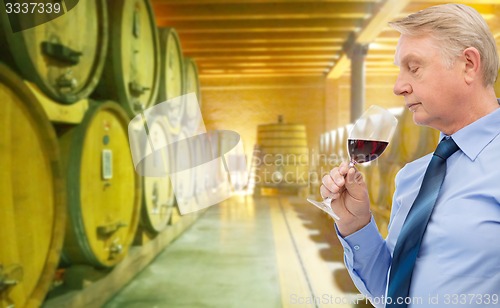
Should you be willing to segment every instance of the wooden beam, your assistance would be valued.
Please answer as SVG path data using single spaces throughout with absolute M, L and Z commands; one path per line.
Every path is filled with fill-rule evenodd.
M 469 1 L 471 2 L 466 4 L 479 12 L 483 17 L 483 18 L 487 20 L 495 17 L 497 9 L 495 5 L 491 3 L 495 1 L 490 0 L 489 3 L 480 3 L 476 1 Z M 424 9 L 428 7 L 436 5 L 436 3 L 428 2 L 411 2 L 402 13 L 397 16 L 400 17 L 404 17 L 410 14 Z M 446 3 L 446 1 L 441 1 L 442 2 L 439 4 Z M 451 3 L 457 3 L 454 1 L 448 1 Z
M 397 75 L 399 73 L 399 69 L 395 66 L 393 67 L 369 67 L 365 68 L 365 72 L 368 73 L 378 73 L 385 72 L 395 74 Z M 348 70 L 344 73 L 347 75 L 350 75 L 350 70 Z
M 346 53 L 342 54 L 337 62 L 330 71 L 327 76 L 328 79 L 336 79 L 340 78 L 345 71 L 350 68 L 350 61 L 347 55 L 345 54 Z
M 411 0 L 386 0 L 378 6 L 372 18 L 366 22 L 361 31 L 354 37 L 354 43 L 367 44 L 371 42 L 387 27 L 387 23 L 393 19 L 397 15 L 406 7 Z M 328 78 L 339 78 L 349 66 L 349 60 L 345 52 L 341 57 L 342 62 L 340 61 L 336 64 L 328 74 Z
M 222 44 L 210 45 L 184 44 L 183 42 L 182 47 L 183 52 L 187 54 L 194 52 L 224 52 L 229 51 L 234 52 L 271 51 L 326 51 L 333 52 L 341 50 L 342 46 L 338 45 L 320 43 L 312 44 L 314 43 L 291 44 L 271 44 L 267 43 L 261 44 Z
M 419 3 L 427 3 L 435 5 L 439 4 L 448 3 L 457 3 L 470 5 L 479 4 L 500 4 L 500 0 L 447 0 L 449 1 L 443 0 L 416 0 L 412 2 Z
M 152 4 L 172 4 L 179 5 L 202 4 L 219 4 L 223 3 L 227 4 L 231 4 L 235 3 L 240 4 L 263 3 L 267 3 L 271 2 L 276 3 L 302 3 L 306 0 L 152 0 Z M 315 0 L 316 2 L 339 3 L 346 2 L 349 0 Z M 360 2 L 371 3 L 381 1 L 379 0 L 356 0 L 356 2 Z
M 318 77 L 322 78 L 324 74 L 315 72 L 295 72 L 297 73 L 289 72 L 276 72 L 274 73 L 243 73 L 245 74 L 237 73 L 231 73 L 233 74 L 225 73 L 220 73 L 214 74 L 216 73 L 199 73 L 199 77 L 202 78 L 212 79 L 217 78 L 232 78 L 230 79 L 239 78 L 271 78 L 282 77 L 286 78 L 295 77 Z M 202 91 L 204 89 L 202 86 Z
M 372 42 L 382 31 L 386 27 L 388 22 L 394 19 L 411 1 L 412 0 L 386 0 L 379 8 L 372 18 L 364 25 L 362 31 L 357 35 L 356 39 L 356 43 L 365 44 Z
M 232 32 L 206 33 L 181 33 L 179 34 L 181 42 L 188 42 L 193 41 L 201 43 L 206 43 L 233 42 L 235 43 L 244 42 L 250 43 L 255 42 L 321 42 L 335 43 L 344 42 L 347 35 L 334 31 L 317 31 L 299 32 L 291 30 L 289 33 L 283 32 L 242 32 L 238 33 Z
M 258 61 L 270 61 L 277 60 L 275 61 L 294 60 L 302 60 L 306 61 L 319 60 L 336 60 L 336 55 L 329 54 L 317 55 L 312 57 L 310 54 L 293 54 L 271 55 L 236 55 L 233 53 L 228 53 L 228 54 L 196 55 L 190 55 L 190 57 L 194 58 L 197 62 L 202 61 L 236 61 L 240 60 L 243 61 L 247 60 Z
M 187 41 L 181 39 L 182 49 L 211 47 L 224 48 L 231 48 L 236 47 L 241 48 L 245 47 L 252 48 L 279 47 L 308 47 L 306 46 L 315 47 L 321 47 L 325 46 L 327 47 L 336 46 L 341 47 L 341 42 L 335 40 L 329 41 L 300 40 L 294 40 L 293 38 L 278 40 L 275 41 L 265 40 L 242 40 L 220 41 L 218 42 L 202 40 L 202 41 L 195 40 L 191 40 Z
M 367 68 L 370 67 L 384 67 L 397 68 L 393 61 L 381 60 L 366 60 L 365 63 Z
M 298 65 L 295 63 L 275 63 L 274 65 L 270 64 L 250 63 L 244 63 L 232 65 L 228 64 L 220 65 L 222 64 L 202 65 L 198 65 L 198 70 L 217 69 L 225 69 L 223 70 L 236 69 L 273 69 L 292 68 L 290 67 L 296 68 L 315 69 L 319 69 L 324 70 L 331 66 L 326 62 L 322 63 L 314 64 L 306 63 Z
M 275 69 L 261 68 L 256 69 L 207 69 L 199 70 L 199 74 L 205 74 L 203 75 L 210 74 L 292 74 L 296 73 L 303 74 L 314 74 L 319 75 L 323 74 L 327 72 L 327 70 L 322 68 L 316 69 L 318 68 L 310 68 L 312 69 L 306 68 L 303 69 L 299 68 L 279 68 Z
M 388 43 L 384 43 L 374 42 L 369 45 L 370 50 L 388 51 L 393 53 L 394 54 L 397 45 L 397 41 L 393 41 L 395 42 Z
M 307 59 L 308 58 L 325 57 L 330 58 L 334 58 L 332 51 L 328 50 L 325 51 L 321 50 L 282 50 L 276 49 L 278 50 L 240 50 L 236 53 L 230 50 L 216 50 L 212 51 L 202 50 L 185 53 L 186 56 L 193 57 L 203 57 L 208 58 L 213 56 L 220 57 L 229 57 L 237 55 L 243 57 L 256 57 L 260 56 L 264 57 L 281 56 L 302 56 Z
M 303 72 L 311 73 L 313 72 L 322 75 L 327 73 L 330 66 L 299 66 L 297 67 L 293 66 L 289 67 L 281 66 L 244 67 L 240 67 L 222 66 L 218 67 L 214 66 L 215 67 L 198 67 L 199 74 L 203 74 L 226 73 L 230 74 L 243 73 L 247 74 L 248 73 L 271 73 L 275 74 L 280 72 L 283 73 L 298 73 L 296 72 L 305 73 Z
M 219 62 L 215 63 L 204 62 L 198 63 L 198 68 L 200 69 L 219 68 L 224 69 L 247 68 L 293 68 L 320 68 L 325 69 L 333 65 L 335 62 L 327 62 L 324 61 L 320 62 L 273 62 L 249 62 L 227 63 L 223 63 Z
M 397 37 L 390 37 L 380 36 L 373 40 L 375 41 L 372 42 L 377 43 L 388 44 L 392 44 L 397 45 L 397 43 L 400 37 L 399 32 Z
M 388 72 L 395 73 L 395 74 L 399 73 L 399 68 L 395 66 L 391 67 L 368 67 L 366 68 L 366 72 L 372 72 L 370 73 L 377 72 Z
M 345 20 L 335 19 L 309 19 L 287 20 L 274 19 L 270 20 L 221 20 L 209 21 L 205 20 L 189 21 L 179 21 L 169 20 L 165 18 L 159 17 L 157 23 L 159 27 L 172 27 L 176 28 L 178 33 L 199 33 L 222 32 L 270 32 L 293 31 L 338 31 L 342 32 L 357 31 L 359 28 L 359 21 L 350 19 Z
M 227 69 L 218 68 L 214 69 L 203 69 L 199 71 L 206 73 L 210 71 L 215 71 L 219 72 L 223 71 L 229 73 L 233 73 L 237 72 L 242 73 L 255 73 L 276 72 L 325 72 L 324 68 L 285 68 L 287 69 L 280 68 L 276 69 L 272 68 L 257 68 L 239 69 L 235 70 Z
M 394 58 L 394 53 L 388 53 L 384 54 L 382 53 L 378 54 L 368 53 L 366 60 L 384 60 L 391 61 L 393 64 Z
M 360 19 L 369 18 L 374 5 L 368 2 L 342 3 L 315 2 L 301 3 L 250 3 L 243 6 L 239 3 L 186 4 L 182 5 L 167 3 L 155 2 L 154 7 L 155 14 L 161 18 L 158 20 L 166 19 L 179 21 L 186 20 L 219 20 L 260 19 L 298 19 L 321 18 L 351 18 Z
M 208 58 L 200 58 L 198 57 L 196 62 L 199 67 L 205 65 L 209 66 L 228 65 L 242 65 L 240 66 L 248 65 L 248 66 L 269 64 L 272 65 L 274 64 L 279 65 L 294 65 L 298 66 L 303 65 L 316 65 L 333 66 L 336 59 L 330 58 L 331 59 L 313 58 L 300 58 L 296 59 L 292 58 L 285 58 L 275 57 L 271 59 L 255 59 L 246 57 L 232 58 L 227 58 L 225 59 L 221 57 L 215 58 L 216 57 Z

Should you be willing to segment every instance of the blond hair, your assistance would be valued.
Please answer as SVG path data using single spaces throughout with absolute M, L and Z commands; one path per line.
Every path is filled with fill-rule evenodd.
M 483 84 L 486 86 L 495 84 L 499 68 L 499 59 L 495 40 L 485 21 L 479 13 L 474 9 L 468 6 L 460 4 L 445 4 L 430 7 L 408 16 L 400 20 L 388 23 L 390 26 L 404 35 L 413 36 L 431 35 L 440 45 L 444 59 L 450 68 L 453 64 L 457 57 L 461 55 L 466 48 L 473 47 L 477 49 L 481 57 L 483 80 Z

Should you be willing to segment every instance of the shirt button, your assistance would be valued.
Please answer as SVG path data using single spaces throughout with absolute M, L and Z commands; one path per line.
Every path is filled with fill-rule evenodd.
M 357 250 L 356 251 L 360 249 L 360 246 L 359 245 L 355 245 L 353 248 L 355 249 L 353 250 Z

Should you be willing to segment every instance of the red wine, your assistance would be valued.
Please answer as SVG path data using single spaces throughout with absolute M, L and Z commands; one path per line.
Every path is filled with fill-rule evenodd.
M 368 162 L 377 158 L 381 155 L 388 145 L 388 142 L 384 141 L 370 140 L 348 139 L 348 150 L 352 160 L 353 160 L 357 163 L 361 163 Z

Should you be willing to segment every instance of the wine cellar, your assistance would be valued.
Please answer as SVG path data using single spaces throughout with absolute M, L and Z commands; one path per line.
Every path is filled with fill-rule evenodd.
M 33 2 L 6 0 L 0 6 L 0 185 L 0 308 L 33 307 L 373 307 L 355 287 L 344 265 L 343 249 L 335 233 L 334 219 L 307 202 L 306 198 L 320 200 L 321 178 L 342 162 L 349 162 L 348 140 L 356 120 L 372 105 L 382 106 L 398 120 L 391 139 L 382 146 L 380 159 L 355 165 L 367 181 L 371 211 L 382 237 L 387 236 L 396 175 L 406 164 L 434 151 L 439 141 L 439 130 L 415 125 L 412 112 L 405 107 L 404 98 L 392 93 L 399 71 L 393 60 L 400 33 L 386 25 L 391 21 L 434 5 L 456 2 L 471 6 L 484 17 L 498 43 L 500 39 L 500 1 L 378 0 L 50 0 Z

